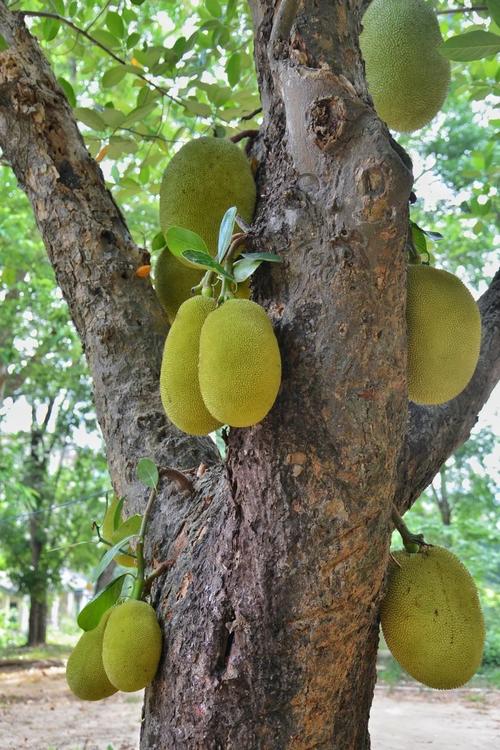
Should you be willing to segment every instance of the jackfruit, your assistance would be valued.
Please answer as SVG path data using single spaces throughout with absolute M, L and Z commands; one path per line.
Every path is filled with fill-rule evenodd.
M 125 692 L 132 692 L 143 688 L 150 684 L 156 673 L 162 650 L 162 634 L 153 608 L 144 601 L 128 600 L 113 608 L 104 632 L 102 648 L 102 659 L 105 671 L 110 681 L 116 688 Z
M 468 571 L 454 554 L 438 546 L 425 548 L 415 554 L 402 551 L 394 554 L 397 564 L 391 564 L 387 592 L 381 606 L 381 621 L 383 633 L 390 651 L 403 668 L 418 681 L 432 688 L 447 689 L 459 687 L 467 682 L 475 673 L 481 662 L 485 634 L 484 623 L 476 587 Z
M 367 84 L 377 112 L 389 127 L 398 131 L 409 132 L 416 130 L 430 122 L 441 108 L 446 96 L 450 78 L 450 63 L 437 51 L 442 39 L 436 14 L 424 0 L 373 0 L 363 16 L 363 29 L 359 41 L 365 63 Z
M 137 515 L 130 517 L 126 522 L 122 524 L 120 519 L 118 523 L 118 528 L 115 529 L 115 515 L 120 499 L 116 496 L 108 507 L 104 517 L 101 532 L 102 537 L 108 542 L 114 545 L 123 538 L 131 534 L 138 532 L 141 524 L 141 517 Z M 118 553 L 114 558 L 115 562 L 124 567 L 137 567 L 137 559 L 130 555 Z
M 155 290 L 161 304 L 167 315 L 170 325 L 172 325 L 180 305 L 192 296 L 191 289 L 200 283 L 205 272 L 192 268 L 187 267 L 182 263 L 165 248 L 158 257 L 155 268 Z M 250 278 L 239 285 L 235 295 L 238 298 L 248 299 L 250 295 Z
M 192 296 L 191 289 L 200 283 L 203 276 L 203 271 L 188 267 L 177 259 L 166 247 L 160 254 L 156 263 L 154 279 L 155 283 L 155 290 L 159 300 L 166 313 L 171 326 L 182 303 Z
M 106 625 L 111 613 L 111 608 L 105 612 L 96 628 L 83 633 L 69 657 L 66 668 L 66 680 L 72 692 L 81 699 L 93 701 L 102 699 L 116 693 L 117 689 L 109 680 L 103 666 L 102 655 L 102 644 Z
M 189 434 L 196 435 L 208 434 L 222 424 L 207 410 L 200 391 L 198 372 L 200 333 L 205 320 L 210 313 L 215 310 L 216 304 L 213 299 L 197 295 L 185 301 L 181 306 L 166 339 L 163 355 L 160 377 L 160 393 L 163 406 L 170 421 L 180 429 Z
M 254 302 L 248 300 L 230 299 L 208 315 L 201 330 L 199 357 L 199 380 L 202 397 L 210 413 L 221 422 L 236 427 L 246 427 L 255 424 L 263 419 L 274 404 L 281 383 L 281 362 L 278 344 L 270 321 L 264 309 Z
M 203 238 L 212 256 L 216 256 L 220 224 L 227 209 L 236 205 L 239 215 L 250 224 L 254 213 L 256 197 L 256 187 L 249 163 L 243 151 L 229 140 L 212 137 L 202 137 L 185 144 L 173 157 L 165 170 L 160 190 L 160 226 L 165 235 L 170 227 L 176 225 L 197 233 Z M 185 265 L 190 265 L 188 261 L 181 260 Z
M 408 394 L 412 401 L 423 404 L 441 404 L 455 397 L 466 387 L 474 372 L 479 358 L 481 339 L 481 321 L 478 307 L 469 291 L 457 277 L 443 270 L 421 265 L 410 265 L 408 269 L 406 317 L 408 334 Z

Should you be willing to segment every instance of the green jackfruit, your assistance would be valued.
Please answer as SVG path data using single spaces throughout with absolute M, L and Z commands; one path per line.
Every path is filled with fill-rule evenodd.
M 117 688 L 110 682 L 104 669 L 102 659 L 102 644 L 106 625 L 112 611 L 110 608 L 102 617 L 97 627 L 83 633 L 69 657 L 66 668 L 66 680 L 72 692 L 81 699 L 93 701 L 105 698 L 117 692 Z
M 194 268 L 190 268 L 182 263 L 165 248 L 158 257 L 155 268 L 155 287 L 156 293 L 167 315 L 170 324 L 172 325 L 180 305 L 192 296 L 191 289 L 200 283 L 205 273 Z M 250 278 L 238 286 L 235 297 L 246 299 L 250 298 Z
M 113 545 L 125 537 L 138 532 L 141 524 L 141 517 L 137 515 L 131 517 L 122 523 L 120 518 L 116 530 L 115 527 L 115 516 L 120 499 L 116 496 L 108 507 L 104 517 L 101 532 L 102 537 Z M 120 565 L 124 567 L 137 567 L 137 559 L 130 555 L 120 553 L 115 556 L 115 561 Z
M 478 361 L 481 341 L 481 321 L 478 307 L 469 291 L 457 277 L 443 270 L 421 265 L 409 265 L 408 270 L 407 296 L 408 362 L 408 390 L 410 399 L 420 404 L 441 404 L 455 397 L 466 387 L 474 372 Z
M 363 16 L 363 30 L 360 36 L 360 46 L 365 61 L 367 84 L 377 112 L 389 127 L 398 131 L 409 132 L 416 130 L 430 122 L 441 108 L 446 96 L 450 78 L 450 63 L 437 51 L 442 39 L 436 14 L 424 0 L 373 0 Z
M 264 309 L 254 302 L 248 300 L 232 299 L 207 316 L 201 331 L 199 357 L 199 380 L 202 397 L 210 413 L 221 422 L 236 427 L 252 426 L 262 420 L 274 404 L 281 383 L 281 362 L 278 344 L 270 321 Z
M 160 302 L 166 313 L 171 326 L 179 308 L 184 301 L 191 297 L 191 289 L 200 283 L 204 273 L 196 269 L 188 267 L 174 257 L 166 247 L 160 254 L 155 266 L 155 290 Z
M 485 634 L 483 618 L 475 584 L 469 573 L 457 557 L 442 547 L 421 548 L 420 553 L 397 552 L 394 556 L 398 564 L 391 564 L 387 592 L 381 606 L 381 622 L 384 636 L 390 651 L 403 668 L 418 681 L 432 688 L 447 689 L 459 687 L 467 682 L 475 673 L 481 662 Z
M 186 433 L 196 435 L 207 434 L 220 426 L 220 422 L 209 413 L 202 398 L 198 378 L 198 365 L 200 333 L 206 318 L 216 308 L 214 299 L 198 295 L 189 299 L 181 305 L 165 342 L 160 377 L 160 394 L 164 409 L 171 422 Z
M 242 218 L 250 223 L 254 213 L 256 197 L 256 187 L 249 163 L 243 151 L 229 140 L 211 137 L 203 137 L 189 142 L 176 153 L 165 170 L 160 191 L 160 226 L 165 235 L 170 227 L 176 225 L 197 233 L 203 238 L 212 256 L 216 256 L 220 223 L 227 209 L 235 205 Z M 180 261 L 188 265 L 189 261 Z
M 128 600 L 113 608 L 105 629 L 102 647 L 102 658 L 105 671 L 110 681 L 116 688 L 125 692 L 132 692 L 143 688 L 150 684 L 156 673 L 162 650 L 162 636 L 155 612 L 151 606 L 143 601 Z

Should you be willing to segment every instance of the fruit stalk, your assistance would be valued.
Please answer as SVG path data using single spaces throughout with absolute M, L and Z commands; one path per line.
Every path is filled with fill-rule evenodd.
M 136 548 L 137 564 L 137 576 L 131 596 L 132 599 L 140 600 L 142 596 L 144 588 L 145 565 L 144 554 L 144 544 L 146 528 L 150 512 L 157 494 L 157 488 L 155 485 L 151 490 L 143 516 L 141 526 L 139 531 L 138 540 Z
M 423 534 L 414 534 L 409 530 L 402 517 L 393 504 L 391 515 L 391 517 L 395 527 L 401 536 L 405 549 L 409 552 L 415 552 L 415 545 L 421 546 L 426 545 Z

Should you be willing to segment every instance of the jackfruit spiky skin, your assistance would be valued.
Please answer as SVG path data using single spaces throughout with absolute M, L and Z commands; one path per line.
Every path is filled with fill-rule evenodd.
M 403 551 L 393 554 L 398 564 L 391 565 L 387 592 L 381 606 L 381 621 L 383 633 L 390 651 L 403 668 L 418 681 L 432 688 L 451 689 L 465 684 L 476 672 L 481 662 L 485 636 L 484 623 L 477 592 L 474 582 L 468 571 L 454 554 L 441 547 L 431 547 L 414 554 Z
M 165 248 L 159 255 L 155 268 L 155 287 L 156 293 L 171 325 L 173 324 L 176 315 L 181 304 L 192 296 L 191 288 L 200 284 L 205 272 L 188 267 L 182 263 Z M 250 295 L 250 281 L 249 279 L 239 285 L 235 296 L 239 298 L 248 299 Z
M 200 283 L 203 276 L 203 272 L 187 266 L 183 263 L 178 261 L 166 247 L 159 255 L 155 268 L 155 290 L 160 302 L 166 313 L 170 324 L 172 325 L 179 308 L 183 302 L 192 296 L 191 289 Z
M 203 137 L 191 141 L 183 146 L 172 158 L 165 171 L 160 190 L 160 226 L 165 235 L 170 227 L 176 225 L 190 230 L 200 235 L 205 242 L 212 256 L 216 256 L 220 223 L 227 209 L 236 205 L 239 215 L 250 224 L 254 213 L 256 197 L 256 186 L 249 163 L 243 151 L 229 140 L 212 137 Z M 187 266 L 190 262 L 182 260 Z
M 153 608 L 144 601 L 128 600 L 113 608 L 105 629 L 102 647 L 102 658 L 105 671 L 111 683 L 118 689 L 125 692 L 133 692 L 148 686 L 156 674 L 162 650 L 162 634 Z
M 274 404 L 281 383 L 281 362 L 278 344 L 270 321 L 265 311 L 260 305 L 248 300 L 230 299 L 207 317 L 202 329 L 200 339 L 199 372 L 200 389 L 207 408 L 220 422 L 236 427 L 246 427 L 257 423 L 263 419 Z
M 474 372 L 479 358 L 481 339 L 481 320 L 478 307 L 469 291 L 457 277 L 446 271 L 421 265 L 410 265 L 408 269 L 406 314 L 408 337 L 408 388 L 409 398 L 416 403 L 433 405 L 443 403 L 455 397 L 466 387 Z
M 111 608 L 102 617 L 97 627 L 83 633 L 69 657 L 66 668 L 66 678 L 68 685 L 73 693 L 82 700 L 96 701 L 107 697 L 117 692 L 117 688 L 110 682 L 104 669 L 102 658 L 102 644 L 106 625 L 111 613 Z
M 441 108 L 446 96 L 450 78 L 450 63 L 439 53 L 438 48 L 442 41 L 438 20 L 432 8 L 422 0 L 373 0 L 363 16 L 363 30 L 360 36 L 360 46 L 365 62 L 367 84 L 377 112 L 390 128 L 404 132 L 413 132 L 430 122 Z
M 165 342 L 160 377 L 160 393 L 163 406 L 170 421 L 180 429 L 189 434 L 196 435 L 205 435 L 221 426 L 220 422 L 208 411 L 201 395 L 198 374 L 199 346 L 202 327 L 207 317 L 216 307 L 216 302 L 212 299 L 198 295 L 187 300 L 181 305 Z

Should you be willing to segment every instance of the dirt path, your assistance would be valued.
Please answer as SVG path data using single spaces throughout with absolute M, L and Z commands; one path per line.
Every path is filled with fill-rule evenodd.
M 73 697 L 66 686 L 63 668 L 58 667 L 42 669 L 10 669 L 0 671 L 0 750 L 137 750 L 139 739 L 142 699 L 142 693 L 125 694 L 119 693 L 103 701 L 92 703 L 82 702 Z M 500 692 L 457 691 L 445 694 L 404 689 L 392 690 L 377 688 L 370 721 L 373 750 L 399 750 L 403 747 L 409 747 L 413 750 L 493 750 L 500 745 Z

